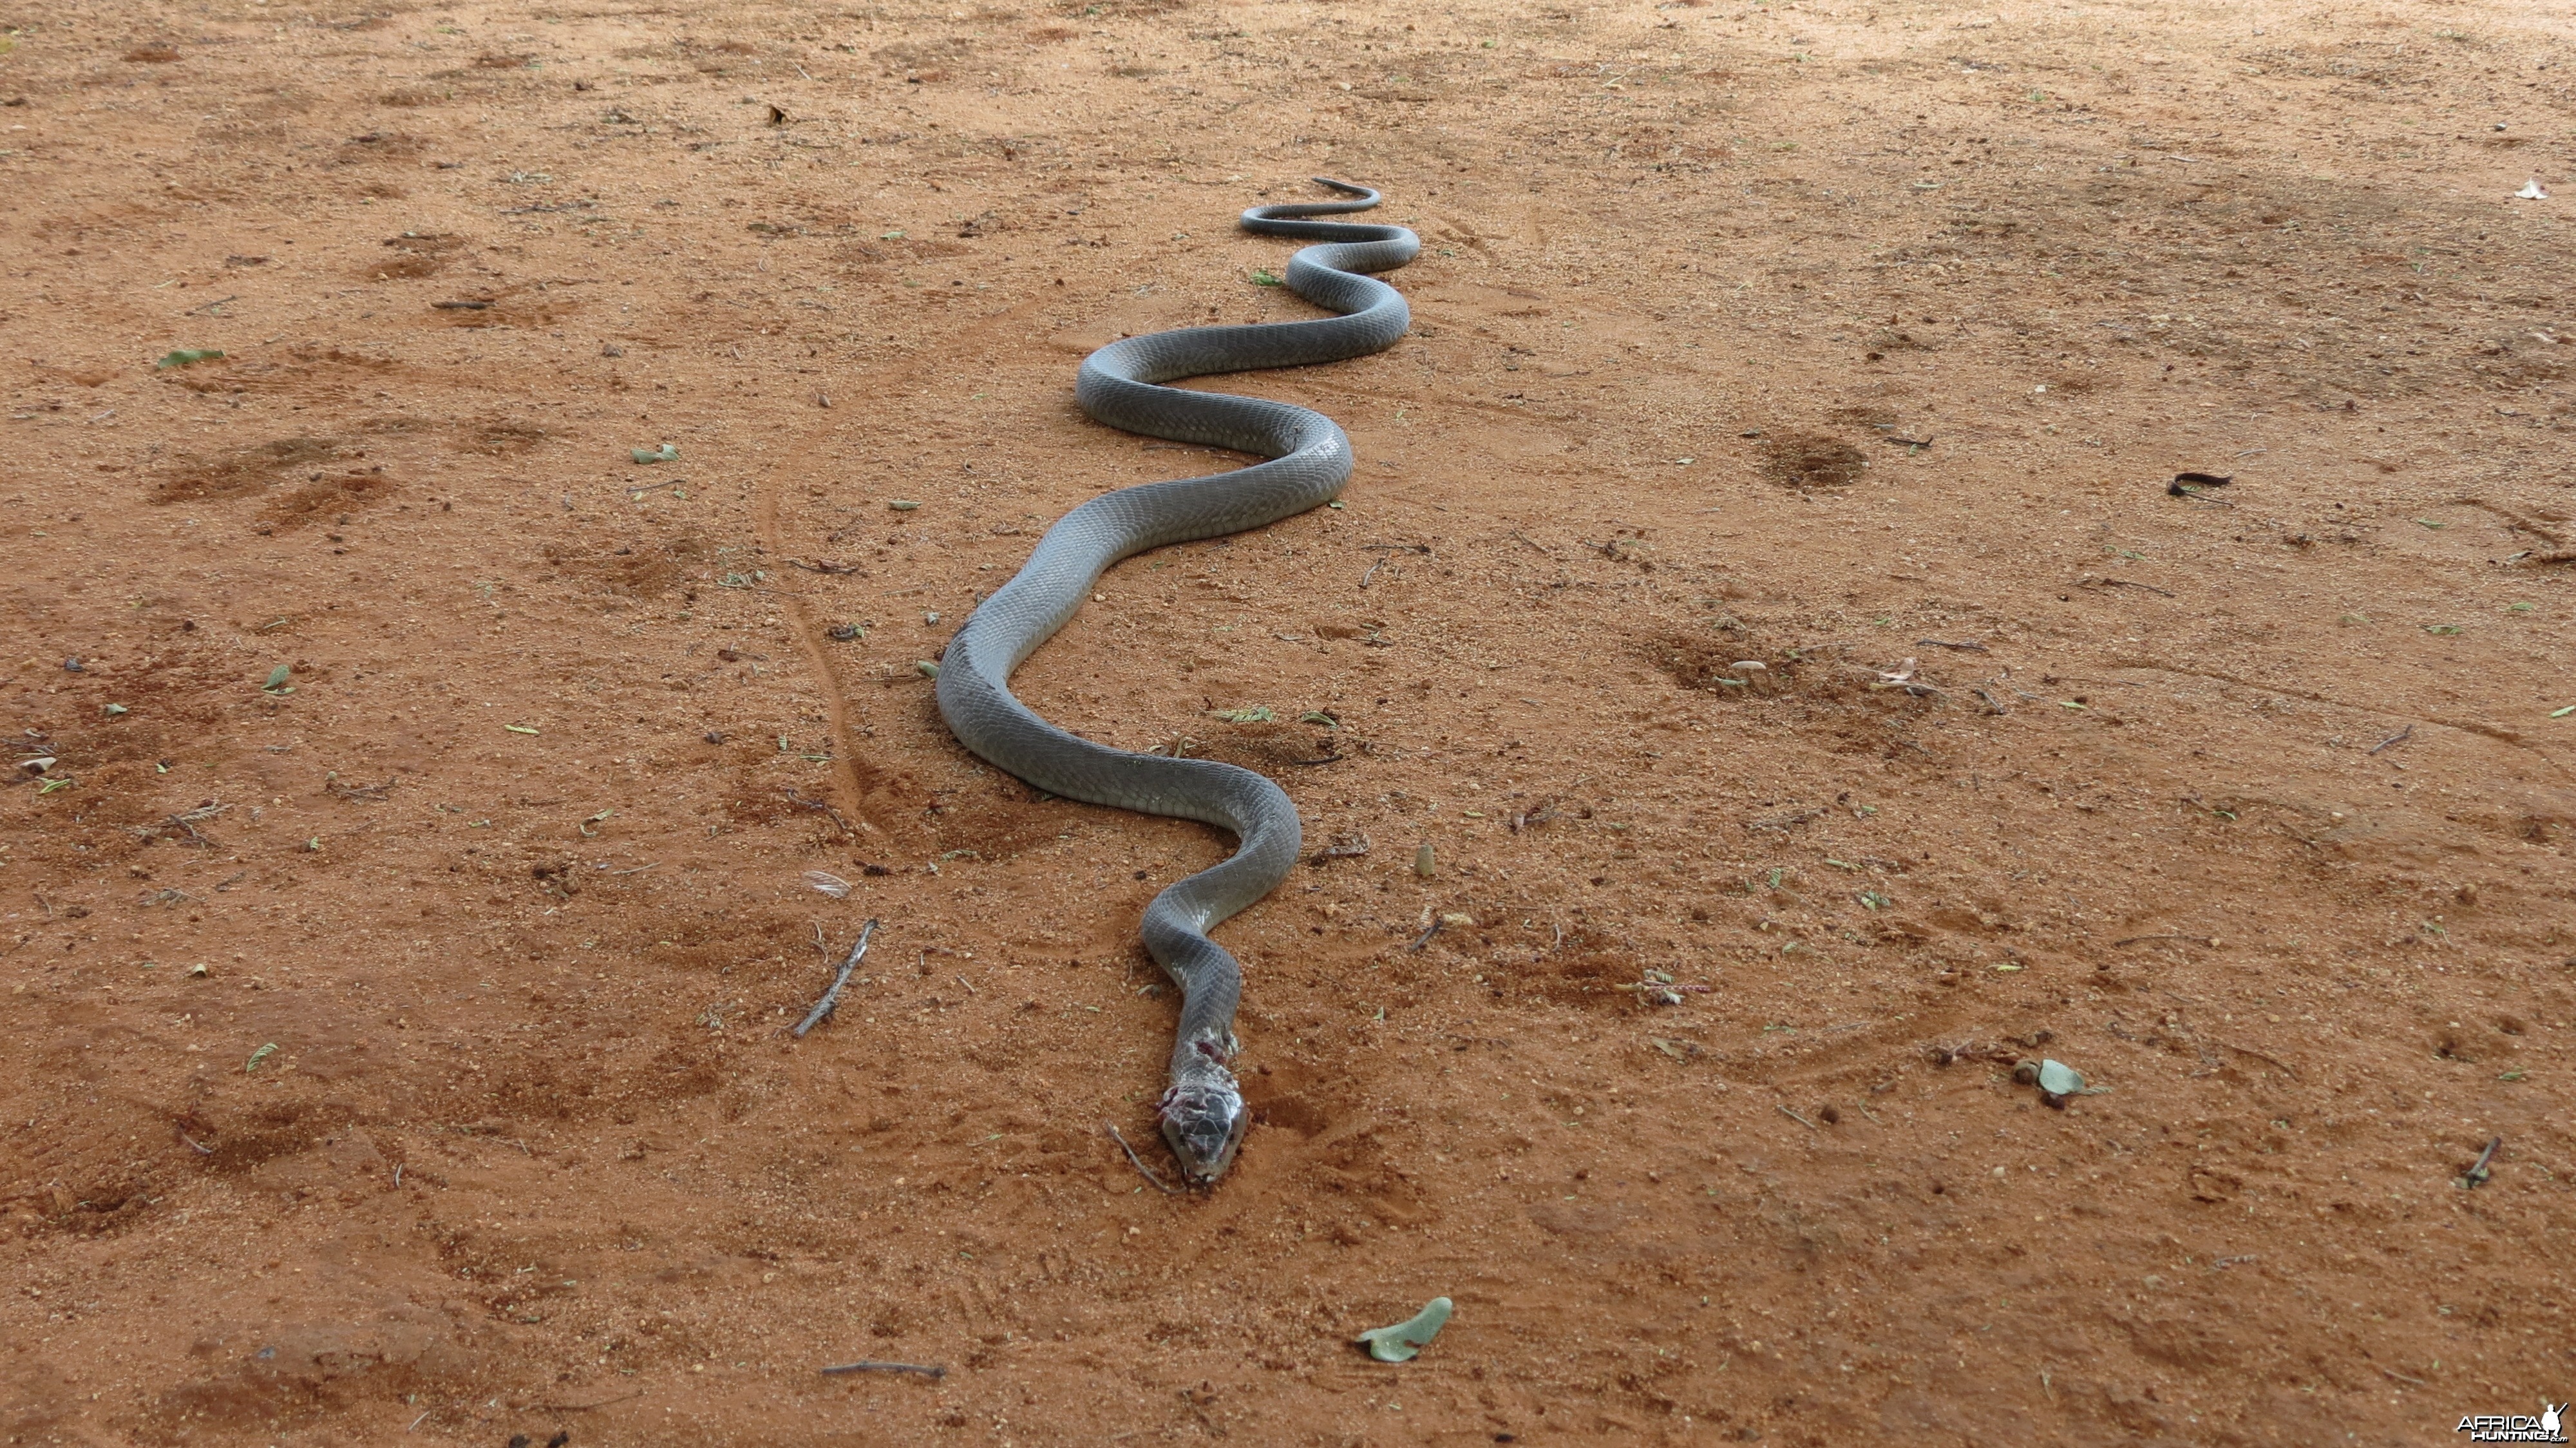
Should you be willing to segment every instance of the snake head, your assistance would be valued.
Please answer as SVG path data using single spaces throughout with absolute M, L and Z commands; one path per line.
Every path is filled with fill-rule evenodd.
M 1249 1112 L 1230 1074 L 1220 1071 L 1216 1077 L 1198 1079 L 1168 1088 L 1160 1104 L 1161 1128 L 1186 1180 L 1197 1186 L 1211 1185 L 1231 1164 L 1250 1124 Z

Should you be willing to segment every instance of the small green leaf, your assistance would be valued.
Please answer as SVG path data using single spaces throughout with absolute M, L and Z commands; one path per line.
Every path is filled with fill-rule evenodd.
M 903 239 L 907 236 L 905 231 L 897 229 L 886 231 L 880 234 L 880 239 L 887 240 Z
M 275 1043 L 267 1043 L 256 1049 L 247 1060 L 244 1072 L 250 1072 L 279 1049 Z
M 926 678 L 937 679 L 940 668 L 939 663 L 927 660 L 920 660 L 915 663 L 916 671 Z
M 176 349 L 164 355 L 155 365 L 162 369 L 181 368 L 212 360 L 225 359 L 226 353 L 219 349 Z
M 1211 716 L 1225 722 L 1239 724 L 1270 722 L 1275 719 L 1275 714 L 1268 705 L 1254 705 L 1225 711 L 1215 711 Z
M 1453 1307 L 1451 1300 L 1443 1296 L 1434 1298 L 1415 1316 L 1402 1323 L 1363 1332 L 1355 1341 L 1366 1347 L 1373 1358 L 1382 1362 L 1402 1362 L 1414 1358 L 1421 1347 L 1429 1344 L 1451 1318 Z
M 2576 713 L 2576 705 L 2571 705 L 2554 710 L 2549 717 L 2554 719 L 2563 718 Z
M 109 703 L 103 706 L 103 713 L 109 717 L 123 717 L 131 712 L 126 706 L 116 703 Z
M 292 674 L 292 668 L 290 664 L 281 663 L 273 669 L 262 686 L 264 691 L 279 692 L 285 691 Z
M 2424 632 L 2439 636 L 2457 636 L 2463 632 L 2462 627 L 2455 624 L 2424 625 Z
M 526 735 L 537 735 L 539 731 L 538 727 L 513 724 L 505 724 L 504 727 L 507 732 Z
M 629 450 L 634 463 L 641 465 L 651 465 L 679 460 L 679 452 L 675 445 L 666 442 L 653 449 L 637 448 Z
M 907 512 L 916 510 L 922 506 L 919 501 L 913 500 L 896 499 L 888 501 L 888 506 L 892 511 Z
M 1275 287 L 1284 285 L 1284 279 L 1265 269 L 1255 269 L 1250 275 L 1250 281 L 1256 286 Z

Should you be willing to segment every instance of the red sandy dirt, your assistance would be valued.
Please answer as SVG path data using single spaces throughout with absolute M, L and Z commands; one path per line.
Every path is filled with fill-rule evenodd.
M 161 5 L 17 8 L 0 62 L 8 732 L 19 741 L 1 824 L 0 1438 L 11 1444 L 587 1444 L 1891 1442 L 2447 1443 L 2458 1419 L 2576 1397 L 2568 1034 L 2576 1025 L 2576 682 L 2570 682 L 2571 45 L 2563 8 L 2486 3 L 2323 6 L 1105 3 L 1076 9 Z M 1376 183 L 1421 235 L 1414 336 L 1380 357 L 1217 384 L 1328 410 L 1363 459 L 1343 508 L 1130 561 L 1020 677 L 1032 703 L 1091 736 L 1255 763 L 1283 779 L 1325 859 L 1220 932 L 1249 965 L 1243 1065 L 1262 1123 L 1212 1196 L 1148 1190 L 1102 1126 L 1165 1162 L 1151 1122 L 1174 1006 L 1132 940 L 1141 903 L 1226 847 L 1207 829 L 1040 798 L 954 747 L 917 668 L 1057 514 L 1106 488 L 1225 464 L 1091 426 L 1071 406 L 1077 357 L 1122 332 L 1310 312 L 1254 276 L 1289 253 L 1232 221 L 1320 172 Z M 1375 1365 L 1348 1343 L 1445 1293 L 1458 1316 L 1417 1362 Z M 788 1036 L 868 918 L 886 922 L 834 1021 Z M 2050 1109 L 2010 1071 L 2054 1056 L 2108 1090 Z M 945 1365 L 945 1377 L 817 1372 L 860 1357 Z

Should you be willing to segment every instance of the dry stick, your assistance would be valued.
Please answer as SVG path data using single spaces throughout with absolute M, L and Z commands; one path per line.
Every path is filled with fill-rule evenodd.
M 826 1375 L 842 1375 L 869 1372 L 910 1373 L 935 1380 L 944 1378 L 946 1371 L 945 1366 L 883 1361 L 861 1361 L 845 1364 L 824 1366 L 819 1370 Z
M 1442 927 L 1443 922 L 1435 918 L 1428 928 L 1405 949 L 1409 952 L 1418 952 L 1425 948 Z
M 1822 1131 L 1815 1123 L 1784 1105 L 1778 1105 L 1777 1108 L 1780 1112 L 1812 1130 Z
M 2176 597 L 2172 592 L 2152 585 L 2125 579 L 2105 578 L 2099 581 L 2101 586 L 2117 586 L 2141 589 L 2169 598 Z
M 2276 1058 L 2262 1052 L 2242 1047 L 2214 1038 L 2208 1038 L 2213 1043 L 2224 1049 L 2262 1061 L 2273 1066 L 2295 1081 L 2299 1079 L 2295 1070 Z
M 872 935 L 880 922 L 873 918 L 865 923 L 861 934 L 847 958 L 843 961 L 833 982 L 809 1014 L 791 1033 L 801 1039 L 816 1025 L 834 1012 L 838 996 L 854 970 L 863 959 L 869 947 Z
M 792 787 L 785 787 L 782 792 L 791 804 L 797 807 L 818 811 L 828 816 L 846 837 L 855 837 L 857 833 L 850 824 L 829 801 L 809 799 Z
M 643 1396 L 648 1389 L 639 1389 L 632 1392 L 616 1397 L 589 1404 L 536 1404 L 533 1411 L 544 1413 L 573 1413 L 590 1411 Z
M 2464 1178 L 2471 1188 L 2488 1179 L 2490 1165 L 2501 1146 L 2501 1135 L 2491 1138 L 2477 1160 Z
M 2368 751 L 2368 755 L 2376 755 L 2383 751 L 2411 738 L 2413 725 L 2410 723 L 2398 733 L 2385 739 Z
M 1166 1195 L 1177 1194 L 1177 1189 L 1166 1184 L 1150 1169 L 1127 1141 L 1116 1125 L 1112 1123 L 1103 1123 L 1107 1132 L 1118 1144 L 1136 1170 L 1159 1191 Z
M 2420 1387 L 2428 1385 L 2425 1380 L 2401 1373 L 2381 1365 L 2378 1369 L 2385 1375 L 2392 1379 Z

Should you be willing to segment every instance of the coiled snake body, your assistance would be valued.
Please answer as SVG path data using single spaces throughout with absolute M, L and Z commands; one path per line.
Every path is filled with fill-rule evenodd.
M 937 702 L 950 730 L 968 750 L 1038 788 L 1070 799 L 1216 824 L 1239 837 L 1234 855 L 1161 891 L 1141 918 L 1143 943 L 1184 993 L 1161 1129 L 1189 1182 L 1210 1184 L 1230 1165 L 1250 1121 L 1230 1065 L 1238 1049 L 1232 1027 L 1240 996 L 1240 967 L 1206 932 L 1268 893 L 1292 867 L 1301 846 L 1300 822 L 1288 796 L 1264 775 L 1220 762 L 1135 754 L 1082 739 L 1047 722 L 1009 692 L 1010 672 L 1073 616 L 1107 567 L 1145 549 L 1256 528 L 1332 500 L 1350 475 L 1354 458 L 1344 430 L 1320 413 L 1282 403 L 1173 388 L 1164 384 L 1199 375 L 1337 361 L 1391 347 L 1409 327 L 1409 307 L 1394 288 L 1368 274 L 1400 268 L 1419 252 L 1418 238 L 1404 227 L 1309 220 L 1377 205 L 1377 191 L 1316 177 L 1353 200 L 1256 207 L 1240 218 L 1246 231 L 1318 241 L 1293 255 L 1285 284 L 1338 317 L 1280 323 L 1193 328 L 1118 340 L 1089 355 L 1079 370 L 1076 400 L 1096 421 L 1131 432 L 1267 456 L 1269 461 L 1215 475 L 1126 487 L 1078 506 L 1049 529 L 1018 573 L 978 607 L 947 646 L 937 677 Z

